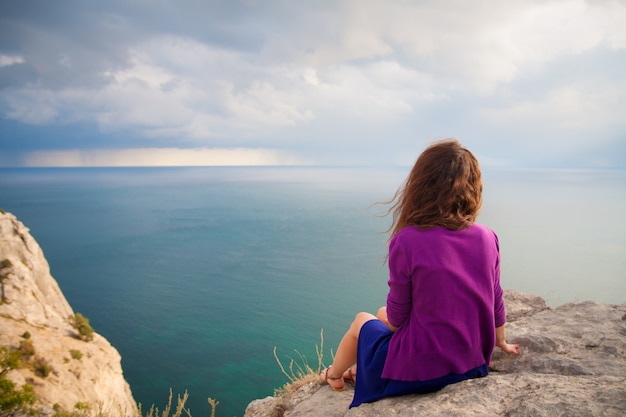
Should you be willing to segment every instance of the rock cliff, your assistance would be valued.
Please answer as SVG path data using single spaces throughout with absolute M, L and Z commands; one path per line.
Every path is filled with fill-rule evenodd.
M 50 272 L 49 266 L 40 247 L 30 234 L 28 229 L 10 213 L 0 212 L 0 347 L 6 348 L 5 353 L 20 350 L 20 346 L 29 346 L 28 360 L 22 357 L 21 366 L 1 369 L 7 379 L 13 382 L 18 389 L 27 384 L 32 386 L 37 397 L 36 407 L 44 415 L 50 415 L 54 410 L 71 412 L 77 409 L 87 413 L 100 411 L 108 415 L 121 416 L 136 416 L 138 411 L 129 386 L 123 377 L 120 354 L 102 335 L 94 333 L 91 341 L 82 341 L 70 318 L 75 315 Z
M 626 305 L 603 305 L 590 302 L 563 305 L 554 309 L 548 308 L 542 298 L 506 290 L 505 297 L 508 313 L 507 339 L 521 344 L 520 356 L 505 355 L 497 349 L 493 357 L 489 376 L 452 385 L 436 393 L 390 398 L 348 410 L 353 394 L 353 386 L 347 384 L 345 391 L 338 393 L 314 380 L 297 388 L 286 389 L 281 395 L 254 401 L 247 408 L 245 417 L 367 417 L 390 416 L 402 417 L 495 416 L 521 417 L 562 416 L 626 416 Z

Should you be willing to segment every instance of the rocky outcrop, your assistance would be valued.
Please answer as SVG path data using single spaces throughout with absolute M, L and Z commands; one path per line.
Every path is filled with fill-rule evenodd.
M 43 415 L 53 414 L 53 409 L 71 412 L 78 408 L 85 411 L 102 412 L 106 415 L 125 416 L 136 416 L 138 411 L 129 386 L 123 377 L 120 354 L 102 335 L 94 333 L 91 341 L 80 340 L 70 320 L 74 313 L 54 279 L 50 274 L 49 266 L 40 247 L 30 234 L 28 229 L 12 214 L 0 212 L 0 346 L 16 351 L 27 339 L 34 350 L 33 358 L 14 369 L 5 371 L 5 376 L 19 388 L 27 384 L 32 386 L 38 399 L 36 405 Z M 34 357 L 45 364 L 49 372 L 45 376 L 32 365 Z
M 492 361 L 490 375 L 485 378 L 467 381 L 449 386 L 436 393 L 389 398 L 348 410 L 353 394 L 353 386 L 347 384 L 344 392 L 338 393 L 316 381 L 308 382 L 297 388 L 288 388 L 280 395 L 255 401 L 247 407 L 245 417 L 367 417 L 390 416 L 402 417 L 495 416 L 521 417 L 562 416 L 574 417 L 603 416 L 626 416 L 626 305 L 603 305 L 590 302 L 563 305 L 554 309 L 548 308 L 542 298 L 506 290 L 505 297 L 508 313 L 507 339 L 521 344 L 521 352 L 519 356 L 507 355 L 496 349 Z

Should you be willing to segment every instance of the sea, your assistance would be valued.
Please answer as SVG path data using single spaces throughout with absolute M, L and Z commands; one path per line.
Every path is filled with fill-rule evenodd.
M 319 356 L 324 364 L 332 363 L 332 352 L 357 311 L 374 311 L 385 303 L 388 274 L 385 258 L 390 221 L 387 202 L 403 182 L 411 167 L 197 167 L 139 168 L 0 168 L 0 208 L 14 214 L 27 226 L 44 251 L 52 273 L 74 310 L 88 317 L 93 328 L 109 340 L 121 353 L 124 375 L 144 413 L 153 405 L 163 411 L 170 395 L 189 395 L 186 405 L 193 417 L 210 416 L 209 397 L 217 401 L 217 417 L 243 416 L 247 403 L 270 395 L 289 381 L 280 365 L 290 374 L 306 367 L 317 369 Z M 568 302 L 592 301 L 617 304 L 626 302 L 626 170 L 514 170 L 486 168 L 483 173 L 484 203 L 478 221 L 496 230 L 500 240 L 503 287 L 543 296 L 552 308 Z

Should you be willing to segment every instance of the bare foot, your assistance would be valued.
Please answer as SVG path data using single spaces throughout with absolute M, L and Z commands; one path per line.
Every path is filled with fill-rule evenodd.
M 349 368 L 344 372 L 343 377 L 344 381 L 351 382 L 354 384 L 356 383 L 356 366 Z
M 327 383 L 334 391 L 344 391 L 344 383 L 343 376 L 337 377 L 333 377 L 329 375 L 331 367 L 324 369 L 320 374 L 320 381 Z

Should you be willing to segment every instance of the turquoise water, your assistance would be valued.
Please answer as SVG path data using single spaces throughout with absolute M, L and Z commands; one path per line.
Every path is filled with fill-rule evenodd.
M 188 406 L 195 417 L 209 415 L 208 396 L 219 400 L 217 416 L 241 416 L 249 401 L 269 395 L 287 381 L 273 358 L 274 346 L 282 360 L 302 353 L 316 366 L 315 345 L 320 343 L 320 329 L 324 331 L 326 361 L 356 311 L 373 311 L 384 302 L 386 293 L 385 234 L 390 218 L 377 216 L 385 207 L 370 205 L 390 198 L 408 172 L 408 168 L 219 168 L 61 169 L 0 169 L 0 207 L 18 216 L 41 245 L 55 277 L 74 310 L 89 317 L 94 329 L 106 337 L 121 353 L 124 372 L 135 397 L 147 409 L 152 403 L 163 409 L 171 387 L 175 393 L 189 392 Z M 614 303 L 626 302 L 626 224 L 622 216 L 626 209 L 626 174 L 622 171 L 485 171 L 485 203 L 479 220 L 493 227 L 501 238 L 503 287 L 543 295 L 552 306 L 576 299 Z

